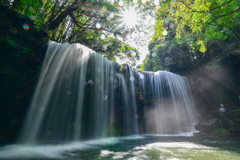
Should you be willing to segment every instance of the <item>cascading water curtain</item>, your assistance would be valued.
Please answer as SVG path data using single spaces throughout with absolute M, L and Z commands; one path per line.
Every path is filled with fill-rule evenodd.
M 151 79 L 150 84 L 152 89 L 154 101 L 153 106 L 148 108 L 146 115 L 146 119 L 149 130 L 148 134 L 149 133 L 153 134 L 177 134 L 185 132 L 189 132 L 194 131 L 194 126 L 198 121 L 196 113 L 196 109 L 192 94 L 186 78 L 166 71 L 160 71 L 151 75 Z
M 165 71 L 136 73 L 132 68 L 127 65 L 119 65 L 118 63 L 109 61 L 100 55 L 84 46 L 79 44 L 60 44 L 50 41 L 43 66 L 31 105 L 20 136 L 20 143 L 58 142 L 75 141 L 87 139 L 125 135 L 134 135 L 139 134 L 139 130 L 143 133 L 156 133 L 161 134 L 170 133 L 174 134 L 192 130 L 193 126 L 196 122 L 196 110 L 189 86 L 186 79 L 178 75 Z M 138 127 L 141 123 L 141 128 Z
M 126 132 L 124 127 L 120 127 L 116 128 L 115 123 L 116 119 L 122 119 L 115 115 L 116 110 L 115 103 L 116 99 L 120 99 L 114 94 L 119 91 L 123 86 L 125 94 L 134 93 L 134 87 L 132 82 L 130 88 L 126 88 L 126 80 L 121 72 L 119 73 L 120 66 L 115 62 L 108 61 L 107 59 L 96 53 L 86 47 L 79 44 L 60 44 L 50 41 L 37 87 L 20 136 L 20 143 L 53 142 L 76 141 L 88 138 L 98 138 L 118 135 L 121 133 L 126 133 L 126 135 L 137 134 L 138 132 L 137 119 L 133 122 L 131 121 L 132 115 L 136 115 L 136 106 L 135 99 L 130 98 L 127 100 L 124 99 L 124 106 L 126 103 L 127 110 L 131 110 L 131 114 L 125 116 L 124 118 L 128 120 L 126 124 L 132 123 L 130 127 L 125 129 L 128 131 Z M 120 83 L 124 78 L 124 82 Z
M 58 44 L 54 42 L 49 42 L 47 52 L 37 87 L 28 113 L 20 138 L 20 141 L 26 143 L 33 143 L 39 140 L 44 141 L 50 140 L 55 141 L 59 141 L 76 140 L 80 139 L 80 133 L 82 125 L 82 115 L 85 84 L 86 79 L 87 65 L 88 60 L 93 53 L 91 50 L 79 44 Z

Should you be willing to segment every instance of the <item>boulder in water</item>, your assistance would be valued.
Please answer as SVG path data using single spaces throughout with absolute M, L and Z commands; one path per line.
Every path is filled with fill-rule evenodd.
M 204 133 L 210 133 L 217 129 L 220 129 L 221 128 L 221 124 L 219 123 L 221 123 L 219 119 L 217 118 L 213 118 L 215 119 L 211 119 L 207 121 L 203 121 L 198 123 L 198 124 L 194 126 L 196 130 L 200 131 Z

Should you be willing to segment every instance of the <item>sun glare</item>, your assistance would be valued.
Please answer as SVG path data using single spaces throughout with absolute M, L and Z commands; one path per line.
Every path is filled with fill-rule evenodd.
M 130 29 L 133 28 L 139 23 L 140 17 L 137 10 L 135 10 L 135 7 L 131 7 L 131 6 L 128 8 L 124 8 L 122 11 L 121 18 L 122 16 L 121 22 L 122 20 L 122 25 L 124 25 L 128 28 Z

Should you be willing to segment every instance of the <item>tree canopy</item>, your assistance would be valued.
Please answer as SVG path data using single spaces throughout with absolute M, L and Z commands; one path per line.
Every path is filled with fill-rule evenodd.
M 160 0 L 161 6 L 158 10 L 157 17 L 157 21 L 153 38 L 149 45 L 150 54 L 141 66 L 140 70 L 144 70 L 147 68 L 155 71 L 161 69 L 170 70 L 171 66 L 174 66 L 178 68 L 193 68 L 203 64 L 209 63 L 208 68 L 213 68 L 220 60 L 222 58 L 228 54 L 233 53 L 239 45 L 240 38 L 239 21 L 240 16 L 239 11 L 239 6 L 240 2 L 237 0 L 227 0 L 229 1 L 221 0 L 166 0 L 161 2 Z M 150 64 L 146 63 L 150 62 Z
M 126 43 L 125 38 L 130 33 L 134 32 L 137 28 L 133 29 L 127 29 L 125 24 L 121 25 L 120 19 L 122 18 L 120 14 L 123 8 L 120 6 L 119 2 L 112 0 L 42 0 L 5 0 L 0 3 L 9 7 L 9 8 L 29 17 L 36 24 L 35 28 L 38 30 L 42 30 L 48 34 L 47 39 L 53 40 L 58 42 L 81 43 L 100 53 L 105 57 L 115 62 L 116 57 L 122 58 L 124 57 L 130 60 L 133 64 L 139 57 L 139 53 L 137 49 Z M 124 3 L 131 3 L 131 0 L 124 0 Z M 124 54 L 125 56 L 120 56 Z
M 81 43 L 101 54 L 110 60 L 116 61 L 116 57 L 123 59 L 128 59 L 133 66 L 140 55 L 138 49 L 131 46 L 126 40 L 127 38 L 136 41 L 140 41 L 139 46 L 146 42 L 145 37 L 150 34 L 151 30 L 149 24 L 156 24 L 152 40 L 149 45 L 149 50 L 151 55 L 148 55 L 142 66 L 141 70 L 151 70 L 155 71 L 161 69 L 169 70 L 171 65 L 187 66 L 196 67 L 200 59 L 207 63 L 206 57 L 216 57 L 217 47 L 224 48 L 221 55 L 229 51 L 229 46 L 236 46 L 240 38 L 239 34 L 239 0 L 158 0 L 122 0 L 118 1 L 114 0 L 23 0 L 4 0 L 0 3 L 9 7 L 9 8 L 29 17 L 35 24 L 35 29 L 45 31 L 48 35 L 47 39 L 53 40 L 57 42 Z M 128 26 L 122 22 L 121 12 L 125 9 L 126 6 L 132 6 L 138 13 L 140 18 L 137 25 L 132 28 L 128 28 Z

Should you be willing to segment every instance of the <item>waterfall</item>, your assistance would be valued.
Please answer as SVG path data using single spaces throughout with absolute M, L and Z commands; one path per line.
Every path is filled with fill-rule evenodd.
M 127 65 L 119 65 L 118 63 L 109 61 L 97 53 L 80 44 L 60 44 L 50 41 L 38 83 L 19 139 L 21 143 L 41 143 L 56 142 L 79 141 L 83 139 L 91 139 L 127 135 L 132 135 L 148 133 L 161 134 L 173 134 L 192 131 L 194 125 L 197 120 L 196 109 L 187 80 L 186 78 L 166 71 L 152 72 L 137 72 Z
M 154 101 L 153 106 L 148 108 L 149 109 L 146 114 L 146 119 L 147 126 L 150 126 L 150 130 L 149 133 L 166 134 L 177 134 L 185 132 L 189 132 L 193 130 L 192 128 L 198 121 L 196 113 L 196 107 L 192 96 L 191 91 L 186 78 L 166 71 L 154 72 L 156 73 L 151 74 L 150 81 L 150 87 L 151 85 Z

